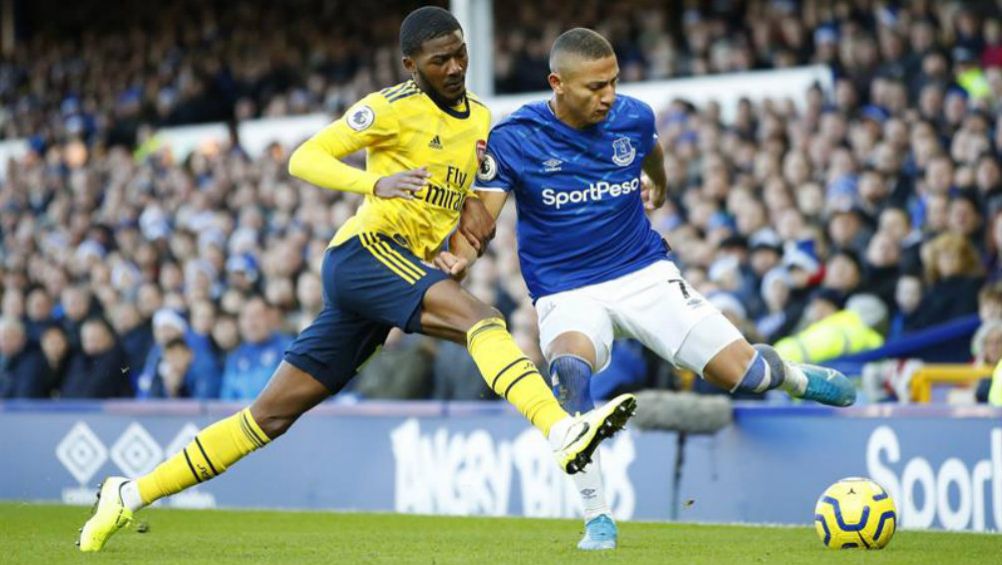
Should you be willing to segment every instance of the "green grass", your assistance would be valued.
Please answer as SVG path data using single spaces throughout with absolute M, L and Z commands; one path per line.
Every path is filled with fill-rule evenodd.
M 835 551 L 824 548 L 811 528 L 782 528 L 651 523 L 621 523 L 621 548 L 613 552 L 586 554 L 574 549 L 582 526 L 575 520 L 553 520 L 431 517 L 402 515 L 310 512 L 145 510 L 140 516 L 151 528 L 144 535 L 128 529 L 116 535 L 101 554 L 80 554 L 72 544 L 90 509 L 78 507 L 0 503 L 0 562 L 13 564 L 34 563 L 53 565 L 65 563 L 194 564 L 320 563 L 469 564 L 522 563 L 540 565 L 553 563 L 692 564 L 919 564 L 997 564 L 1002 551 L 1002 536 L 930 532 L 898 532 L 887 549 L 880 551 Z

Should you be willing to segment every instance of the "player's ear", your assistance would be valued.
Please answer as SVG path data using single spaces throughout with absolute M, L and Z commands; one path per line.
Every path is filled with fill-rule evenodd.
M 402 56 L 402 63 L 405 69 L 409 74 L 413 74 L 416 70 L 416 61 L 412 57 L 408 56 Z
M 557 94 L 563 94 L 563 86 L 562 81 L 559 75 L 551 72 L 547 78 L 549 84 L 552 90 Z

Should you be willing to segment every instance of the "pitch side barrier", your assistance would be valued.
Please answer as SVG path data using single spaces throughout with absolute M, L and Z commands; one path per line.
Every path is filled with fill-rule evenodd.
M 965 363 L 970 361 L 970 347 L 971 339 L 981 323 L 979 316 L 975 314 L 954 319 L 922 330 L 916 331 L 884 344 L 879 348 L 823 362 L 822 364 L 839 370 L 848 375 L 859 376 L 865 363 L 886 359 L 903 358 L 915 358 L 931 363 Z
M 1002 408 L 875 405 L 840 410 L 817 406 L 771 406 L 736 404 L 726 427 L 711 435 L 691 435 L 682 443 L 674 432 L 629 430 L 602 447 L 609 499 L 620 519 L 810 524 L 816 497 L 832 482 L 846 476 L 870 476 L 893 495 L 904 527 L 991 531 L 1002 530 Z M 307 415 L 281 440 L 234 466 L 220 479 L 201 485 L 164 503 L 171 506 L 338 509 L 464 515 L 574 516 L 578 501 L 570 484 L 553 463 L 545 440 L 511 409 L 501 403 L 363 402 L 351 405 L 326 403 Z M 140 475 L 186 444 L 200 427 L 241 408 L 238 404 L 185 402 L 50 402 L 12 401 L 0 404 L 0 454 L 0 499 L 91 504 L 96 484 L 108 474 Z

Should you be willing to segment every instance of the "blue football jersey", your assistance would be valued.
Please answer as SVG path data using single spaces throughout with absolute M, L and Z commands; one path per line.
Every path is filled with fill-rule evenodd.
M 651 107 L 636 99 L 618 94 L 606 120 L 580 131 L 558 120 L 546 100 L 527 104 L 496 125 L 490 134 L 475 186 L 478 190 L 501 190 L 515 192 L 518 218 L 517 231 L 521 269 L 530 293 L 534 300 L 544 296 L 609 280 L 640 269 L 666 256 L 667 246 L 646 217 L 641 196 L 641 164 L 656 142 L 655 120 Z

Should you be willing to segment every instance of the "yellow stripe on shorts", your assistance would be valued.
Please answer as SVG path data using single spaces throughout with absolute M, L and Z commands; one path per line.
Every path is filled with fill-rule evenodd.
M 396 250 L 391 247 L 388 243 L 376 237 L 376 245 L 389 255 L 398 259 L 401 264 L 407 267 L 409 272 L 411 272 L 417 276 L 417 278 L 423 278 L 427 273 L 421 268 L 402 255 Z
M 411 270 L 409 271 L 397 264 L 393 258 L 389 257 L 381 250 L 377 247 L 375 238 L 372 234 L 360 233 L 359 237 L 363 247 L 373 255 L 373 257 L 393 272 L 402 278 L 410 284 L 415 284 L 420 277 L 416 277 Z
M 400 269 L 416 279 L 422 278 L 426 273 L 412 262 L 395 250 L 387 243 L 376 234 L 368 234 L 373 249 L 376 253 L 380 253 L 383 257 L 392 262 Z

